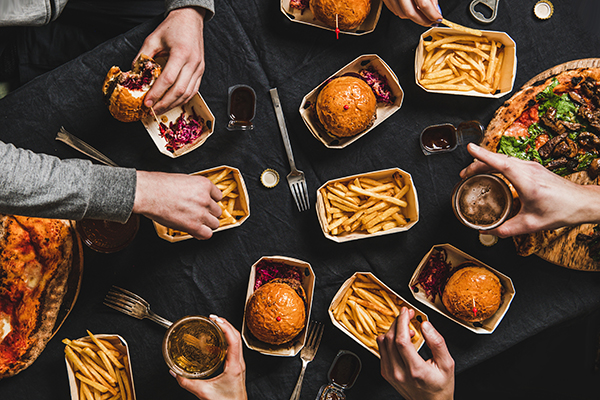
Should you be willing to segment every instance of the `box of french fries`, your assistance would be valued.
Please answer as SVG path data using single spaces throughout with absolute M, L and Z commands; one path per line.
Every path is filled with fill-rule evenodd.
M 328 148 L 340 149 L 344 148 L 364 136 L 400 109 L 403 101 L 404 93 L 396 75 L 392 70 L 377 54 L 361 55 L 323 81 L 323 82 L 304 97 L 300 106 L 299 111 L 305 124 L 313 136 L 324 144 Z M 355 136 L 342 138 L 329 135 L 324 129 L 318 120 L 314 107 L 320 90 L 332 79 L 348 73 L 352 73 L 356 74 L 360 71 L 372 67 L 381 76 L 386 79 L 389 88 L 395 99 L 392 104 L 387 104 L 378 102 L 376 108 L 376 117 L 372 124 L 369 128 Z
M 332 28 L 317 20 L 309 8 L 302 10 L 296 8 L 290 7 L 290 0 L 280 0 L 280 11 L 291 21 L 335 32 L 335 28 Z M 363 23 L 355 29 L 350 31 L 340 30 L 340 33 L 351 35 L 363 35 L 374 31 L 380 17 L 383 3 L 383 0 L 371 0 L 371 11 Z M 336 35 L 333 32 L 332 35 Z
M 516 75 L 517 60 L 515 43 L 509 35 L 503 32 L 493 31 L 480 31 L 468 29 L 468 32 L 449 28 L 438 27 L 430 29 L 421 35 L 419 43 L 415 53 L 415 78 L 417 85 L 429 92 L 495 98 L 499 98 L 512 91 Z
M 222 210 L 222 214 L 219 218 L 220 226 L 212 232 L 217 232 L 239 226 L 249 218 L 250 214 L 250 208 L 248 192 L 243 178 L 241 172 L 236 168 L 228 166 L 220 166 L 207 170 L 198 172 L 191 174 L 205 176 L 210 180 L 223 192 L 223 199 L 218 203 Z M 158 236 L 170 242 L 178 242 L 184 240 L 193 238 L 190 234 L 169 228 L 153 221 Z
M 328 181 L 317 190 L 317 204 L 316 208 L 319 222 L 325 237 L 336 242 L 343 242 L 377 236 L 406 231 L 416 224 L 419 219 L 419 207 L 417 195 L 412 178 L 410 174 L 398 168 L 393 168 Z
M 478 334 L 489 334 L 493 333 L 507 312 L 514 297 L 516 292 L 512 281 L 509 277 L 453 246 L 449 244 L 440 244 L 432 247 L 432 249 L 425 255 L 416 269 L 409 283 L 409 287 L 415 299 L 460 325 Z M 502 299 L 502 303 L 496 313 L 488 319 L 481 322 L 469 323 L 456 318 L 446 310 L 439 295 L 432 298 L 428 296 L 423 288 L 419 283 L 419 277 L 431 255 L 440 250 L 446 251 L 446 261 L 450 266 L 450 272 L 461 264 L 468 261 L 478 264 L 488 269 L 497 275 L 503 287 Z
M 255 338 L 250 332 L 246 325 L 245 312 L 241 333 L 242 339 L 248 348 L 259 352 L 266 355 L 286 357 L 292 357 L 298 354 L 305 344 L 307 337 L 307 330 L 310 320 L 315 280 L 315 276 L 311 266 L 308 262 L 284 256 L 263 256 L 251 267 L 245 303 L 246 305 L 254 292 L 257 274 L 256 268 L 264 261 L 269 262 L 282 263 L 286 265 L 297 267 L 301 272 L 302 284 L 306 297 L 306 326 L 292 342 L 279 345 L 272 345 L 261 341 Z
M 141 120 L 142 122 L 159 151 L 163 154 L 172 158 L 176 158 L 192 151 L 204 144 L 208 138 L 214 132 L 215 122 L 215 117 L 200 93 L 196 93 L 189 102 L 184 105 L 176 107 L 160 115 L 151 114 Z M 168 127 L 171 123 L 175 123 L 182 114 L 187 121 L 188 116 L 195 116 L 203 120 L 203 129 L 201 135 L 192 141 L 171 152 L 167 147 L 167 140 L 161 135 L 160 124 L 161 123 Z
M 131 400 L 136 399 L 128 345 L 121 336 L 113 334 L 93 334 L 88 331 L 89 336 L 74 340 L 64 339 L 65 349 L 65 359 L 70 387 L 71 396 L 72 400 L 89 400 L 108 399 Z
M 334 297 L 328 309 L 328 313 L 333 324 L 376 356 L 380 357 L 378 346 L 376 340 L 378 336 L 387 332 L 395 319 L 399 315 L 401 307 L 406 307 L 414 310 L 415 315 L 409 324 L 409 329 L 415 333 L 411 340 L 417 352 L 425 342 L 421 330 L 421 322 L 428 320 L 428 316 L 409 303 L 372 274 L 368 272 L 356 272 L 346 281 L 342 285 Z

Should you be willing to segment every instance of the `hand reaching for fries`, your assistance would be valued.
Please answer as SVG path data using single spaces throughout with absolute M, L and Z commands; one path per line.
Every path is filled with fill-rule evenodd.
M 410 400 L 418 399 L 423 400 L 435 399 L 440 400 L 452 400 L 454 396 L 454 363 L 443 338 L 428 321 L 424 321 L 421 326 L 422 332 L 426 342 L 432 353 L 432 358 L 426 361 L 418 354 L 411 342 L 409 323 L 415 312 L 402 306 L 400 315 L 394 322 L 387 333 L 378 337 L 377 341 L 381 357 L 381 374 L 405 399 Z
M 433 24 L 442 22 L 442 15 L 437 0 L 384 0 L 385 4 L 390 11 L 402 19 L 408 19 L 422 26 L 430 26 Z

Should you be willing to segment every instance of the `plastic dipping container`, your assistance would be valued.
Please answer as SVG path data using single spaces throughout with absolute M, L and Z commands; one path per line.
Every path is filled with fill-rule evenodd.
M 355 354 L 346 350 L 340 350 L 336 356 L 328 372 L 328 377 L 329 383 L 321 387 L 315 400 L 346 400 L 344 390 L 351 388 L 355 382 L 360 372 L 362 365 L 359 357 Z
M 140 224 L 140 219 L 138 214 L 132 214 L 128 220 L 123 224 L 117 222 L 102 220 L 85 219 L 76 223 L 76 227 L 84 243 L 93 250 L 103 253 L 111 253 L 119 251 L 125 248 L 132 242 L 136 235 Z
M 455 150 L 459 144 L 465 143 L 469 136 L 474 143 L 480 143 L 483 136 L 484 130 L 483 126 L 477 121 L 467 121 L 459 124 L 458 128 L 449 123 L 434 125 L 429 126 L 422 131 L 420 135 L 420 145 L 422 150 L 425 155 L 429 155 L 450 152 Z
M 252 122 L 255 116 L 256 106 L 256 95 L 254 90 L 250 86 L 244 85 L 236 85 L 229 88 L 228 95 L 228 108 L 229 122 L 227 126 L 227 130 L 253 130 L 254 126 Z

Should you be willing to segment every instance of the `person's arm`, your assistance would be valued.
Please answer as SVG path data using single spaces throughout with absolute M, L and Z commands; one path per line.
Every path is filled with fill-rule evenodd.
M 210 19 L 214 13 L 214 4 L 209 0 L 191 0 L 185 1 L 166 1 L 168 14 L 162 23 L 147 37 L 134 61 L 141 53 L 154 58 L 161 57 L 167 57 L 167 61 L 162 72 L 146 96 L 144 102 L 147 107 L 153 107 L 156 113 L 161 114 L 177 106 L 187 103 L 198 91 L 205 68 L 204 55 L 204 44 L 203 33 L 205 20 Z
M 212 314 L 210 318 L 217 322 L 223 331 L 228 345 L 227 355 L 225 360 L 223 372 L 216 377 L 204 380 L 200 379 L 188 379 L 176 375 L 173 371 L 169 371 L 177 380 L 180 386 L 195 395 L 202 400 L 247 400 L 247 395 L 245 381 L 245 365 L 240 334 L 228 321 Z
M 432 358 L 426 361 L 418 354 L 411 341 L 411 333 L 409 327 L 409 322 L 414 316 L 414 310 L 402 307 L 401 312 L 386 334 L 379 336 L 377 340 L 381 356 L 381 374 L 406 400 L 452 400 L 454 395 L 454 362 L 447 348 L 443 338 L 427 320 L 421 324 L 421 329 L 426 342 L 432 353 Z
M 402 19 L 408 19 L 422 26 L 431 26 L 431 25 L 442 22 L 442 13 L 437 0 L 384 0 L 385 4 L 390 11 Z
M 461 171 L 460 176 L 464 178 L 481 173 L 498 172 L 503 174 L 515 188 L 519 196 L 521 207 L 517 215 L 507 221 L 497 228 L 485 232 L 502 237 L 506 237 L 583 223 L 600 223 L 600 188 L 596 185 L 578 185 L 548 170 L 538 163 L 491 152 L 473 144 L 468 144 L 468 151 L 477 160 Z

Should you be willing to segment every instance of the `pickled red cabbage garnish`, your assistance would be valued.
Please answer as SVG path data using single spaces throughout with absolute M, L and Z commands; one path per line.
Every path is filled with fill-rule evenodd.
M 256 290 L 261 286 L 269 282 L 274 279 L 290 279 L 302 282 L 301 274 L 299 268 L 275 261 L 261 260 L 256 267 L 254 291 Z
M 433 301 L 435 301 L 436 296 L 441 296 L 443 288 L 450 275 L 451 263 L 446 261 L 447 259 L 447 254 L 445 249 L 442 249 L 433 251 L 418 275 L 417 282 L 423 289 L 428 297 Z
M 173 152 L 194 141 L 201 136 L 204 128 L 204 120 L 196 114 L 194 109 L 192 107 L 192 114 L 187 114 L 187 120 L 185 110 L 174 122 L 170 122 L 168 126 L 161 122 L 159 126 L 160 132 L 160 136 L 164 138 L 167 142 L 166 147 L 168 151 Z
M 308 8 L 309 2 L 309 0 L 290 0 L 289 5 L 291 6 L 289 7 L 295 8 L 302 11 Z
M 393 104 L 395 100 L 395 96 L 393 95 L 385 77 L 380 75 L 371 65 L 367 69 L 363 69 L 358 73 L 372 89 L 375 95 L 378 102 L 382 102 L 388 104 Z

